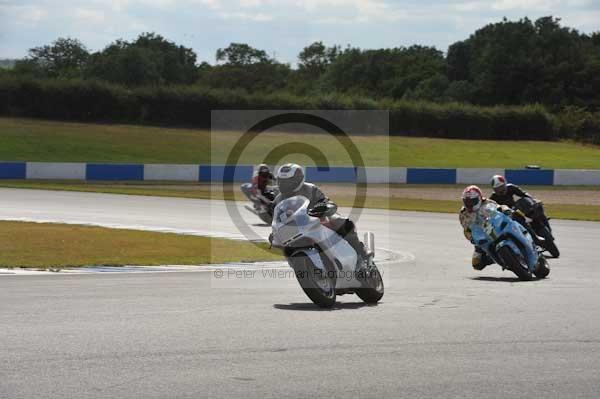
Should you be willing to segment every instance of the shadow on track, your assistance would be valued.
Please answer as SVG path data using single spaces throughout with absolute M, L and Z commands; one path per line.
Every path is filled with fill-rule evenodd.
M 336 310 L 353 309 L 357 309 L 365 307 L 375 307 L 379 304 L 369 304 L 362 302 L 349 302 L 343 303 L 337 302 L 331 309 L 321 308 L 314 304 L 309 302 L 305 303 L 276 304 L 273 305 L 274 308 L 282 310 L 309 311 L 329 311 Z
M 525 282 L 516 277 L 499 277 L 483 276 L 480 276 L 476 277 L 472 277 L 469 279 L 477 281 L 499 282 L 505 282 L 512 283 L 521 282 Z

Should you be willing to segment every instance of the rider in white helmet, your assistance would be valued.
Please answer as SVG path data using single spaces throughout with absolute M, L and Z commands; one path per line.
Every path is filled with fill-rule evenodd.
M 330 226 L 352 246 L 359 256 L 361 267 L 371 254 L 367 252 L 364 245 L 359 239 L 353 222 L 349 219 L 343 217 L 337 213 L 337 205 L 330 200 L 316 185 L 305 182 L 305 176 L 302 166 L 295 164 L 289 163 L 280 167 L 276 174 L 277 182 L 281 193 L 275 198 L 275 206 L 284 199 L 299 195 L 308 198 L 310 202 L 308 207 L 310 216 L 328 217 Z
M 491 199 L 500 205 L 505 205 L 513 209 L 515 205 L 514 195 L 520 198 L 527 197 L 531 197 L 528 193 L 524 191 L 518 186 L 514 184 L 508 183 L 505 177 L 501 175 L 494 175 L 491 182 L 492 187 L 494 191 L 489 198 Z
M 515 209 L 516 202 L 514 196 L 521 198 L 533 198 L 530 194 L 524 191 L 518 186 L 514 184 L 508 183 L 505 177 L 501 175 L 494 175 L 491 182 L 492 187 L 494 191 L 489 198 L 499 205 L 507 206 L 512 209 Z M 520 211 L 516 211 L 513 218 L 529 231 L 536 245 L 543 245 L 544 239 L 538 236 L 528 223 Z M 538 204 L 542 209 L 542 213 L 544 213 L 542 205 Z M 547 218 L 544 222 L 548 223 Z

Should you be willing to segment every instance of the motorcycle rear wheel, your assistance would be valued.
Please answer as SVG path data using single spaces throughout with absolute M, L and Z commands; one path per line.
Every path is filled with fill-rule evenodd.
M 498 252 L 499 257 L 504 261 L 506 267 L 512 271 L 518 276 L 520 280 L 527 281 L 533 280 L 532 274 L 529 270 L 526 264 L 522 264 L 524 263 L 516 256 L 511 248 L 507 246 L 503 246 Z
M 540 234 L 545 241 L 544 246 L 544 247 L 554 258 L 558 258 L 560 256 L 560 252 L 556 245 L 555 241 L 549 229 L 545 226 L 541 229 Z
M 336 301 L 336 293 L 335 289 L 336 281 L 334 276 L 330 272 L 324 273 L 313 264 L 309 257 L 302 253 L 298 253 L 289 258 L 291 265 L 295 272 L 296 277 L 302 289 L 312 302 L 318 306 L 324 308 L 329 308 L 333 307 Z

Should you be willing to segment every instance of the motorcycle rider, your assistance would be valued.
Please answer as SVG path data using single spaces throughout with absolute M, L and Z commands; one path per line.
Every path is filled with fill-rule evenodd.
M 269 166 L 265 164 L 260 164 L 257 169 L 256 173 L 253 175 L 251 183 L 242 184 L 241 188 L 244 193 L 253 203 L 260 194 L 272 202 L 275 199 L 273 193 L 266 188 L 276 179 L 271 172 Z M 255 206 L 257 206 L 255 202 Z
M 514 200 L 514 196 L 521 198 L 530 198 L 537 202 L 531 195 L 523 190 L 518 186 L 514 184 L 508 183 L 505 177 L 501 175 L 494 175 L 491 182 L 492 187 L 494 191 L 489 198 L 498 204 L 507 206 L 512 209 L 515 209 L 516 201 Z M 516 211 L 513 219 L 517 221 L 529 231 L 536 244 L 543 246 L 544 239 L 538 236 L 527 222 L 523 214 L 519 211 Z M 545 215 L 542 204 L 540 202 L 541 211 L 544 216 L 544 223 L 549 227 L 549 222 Z
M 491 194 L 490 199 L 501 205 L 505 205 L 511 208 L 515 208 L 515 203 L 514 196 L 521 198 L 527 197 L 532 198 L 528 193 L 524 191 L 518 186 L 514 184 L 508 183 L 505 177 L 501 175 L 494 175 L 491 182 L 492 187 L 494 192 Z
M 359 268 L 365 267 L 372 253 L 366 251 L 364 244 L 359 240 L 354 223 L 349 219 L 343 217 L 337 213 L 337 205 L 328 198 L 316 185 L 305 182 L 305 175 L 301 166 L 293 163 L 289 163 L 280 167 L 277 172 L 277 183 L 281 193 L 276 197 L 274 202 L 275 206 L 283 200 L 297 195 L 306 197 L 310 202 L 308 208 L 308 215 L 318 217 L 328 217 L 328 225 L 349 243 L 357 253 L 359 257 Z
M 466 187 L 462 194 L 462 199 L 463 205 L 459 214 L 459 220 L 463 228 L 463 232 L 467 240 L 473 243 L 470 225 L 484 219 L 487 215 L 488 211 L 486 206 L 489 204 L 498 205 L 494 200 L 484 198 L 480 188 L 474 185 Z M 480 271 L 494 262 L 482 249 L 475 245 L 472 257 L 472 267 L 476 270 Z M 502 209 L 504 212 L 506 209 Z
M 463 228 L 463 232 L 467 240 L 473 243 L 472 238 L 472 234 L 469 226 L 474 223 L 480 222 L 488 216 L 489 211 L 485 205 L 491 204 L 495 205 L 497 210 L 509 215 L 514 220 L 523 225 L 528 231 L 536 245 L 542 245 L 544 241 L 543 238 L 537 236 L 530 226 L 525 223 L 522 216 L 519 211 L 514 211 L 506 205 L 496 203 L 494 200 L 483 197 L 482 192 L 478 186 L 470 185 L 463 191 L 462 196 L 463 206 L 460 211 L 459 220 Z M 472 261 L 473 268 L 477 270 L 482 270 L 488 265 L 492 264 L 493 262 L 484 251 L 475 245 Z

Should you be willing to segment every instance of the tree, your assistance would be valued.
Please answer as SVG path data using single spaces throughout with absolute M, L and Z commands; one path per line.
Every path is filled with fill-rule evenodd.
M 165 39 L 161 36 L 153 33 L 144 33 L 132 42 L 118 40 L 111 44 L 101 51 L 92 55 L 86 73 L 87 78 L 96 78 L 130 86 L 145 85 L 174 84 L 186 84 L 193 83 L 197 78 L 196 55 L 193 50 L 176 44 Z
M 82 72 L 85 67 L 89 57 L 89 53 L 85 46 L 77 39 L 65 38 L 59 38 L 50 45 L 47 45 L 30 49 L 28 56 L 25 60 L 18 61 L 15 66 L 17 73 L 36 74 L 34 75 L 49 77 L 76 77 L 81 76 Z
M 474 101 L 475 89 L 473 84 L 465 80 L 457 80 L 450 82 L 447 88 L 444 93 L 443 97 L 449 101 L 464 102 L 469 103 Z
M 223 49 L 219 48 L 216 53 L 216 62 L 222 62 L 227 65 L 240 66 L 244 66 L 259 63 L 267 63 L 272 61 L 264 50 L 255 49 L 247 44 L 239 43 L 231 43 L 227 48 Z
M 245 90 L 249 92 L 270 92 L 283 89 L 286 85 L 291 72 L 289 64 L 283 64 L 267 56 L 266 52 L 241 43 L 231 43 L 226 49 L 217 49 L 216 60 L 222 63 L 212 67 L 204 66 L 201 71 L 200 83 L 209 87 Z
M 413 90 L 408 90 L 403 97 L 412 100 L 422 100 L 438 102 L 445 100 L 444 95 L 449 85 L 448 78 L 444 75 L 438 74 L 421 81 L 418 84 Z
M 478 30 L 465 41 L 455 43 L 449 48 L 447 57 L 448 75 L 451 81 L 460 81 L 469 82 L 474 89 L 470 97 L 479 104 L 511 104 L 542 103 L 556 109 L 568 104 L 575 104 L 595 108 L 600 106 L 599 92 L 600 84 L 597 71 L 600 60 L 600 52 L 594 40 L 599 40 L 593 36 L 588 36 L 570 28 L 561 26 L 559 18 L 548 16 L 532 21 L 526 18 L 516 21 L 504 20 L 498 23 L 489 24 Z
M 318 79 L 326 70 L 329 65 L 337 58 L 341 51 L 339 46 L 327 47 L 320 41 L 313 43 L 302 50 L 298 56 L 298 68 L 300 73 L 306 77 L 314 79 Z
M 447 75 L 450 80 L 466 80 L 469 76 L 469 62 L 471 58 L 471 49 L 468 41 L 460 41 L 449 46 L 446 59 L 447 63 Z
M 388 97 L 401 98 L 408 90 L 412 90 L 422 81 L 439 74 L 444 74 L 445 68 L 445 61 L 442 52 L 432 47 L 412 46 L 408 48 L 402 47 L 398 48 L 374 50 L 363 50 L 356 48 L 347 48 L 338 55 L 328 68 L 323 77 L 325 86 L 331 90 L 364 94 L 376 97 Z

